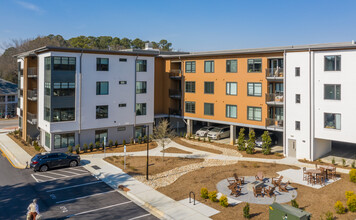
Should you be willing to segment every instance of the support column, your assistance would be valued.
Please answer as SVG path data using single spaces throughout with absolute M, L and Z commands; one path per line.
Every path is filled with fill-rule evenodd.
M 211 126 L 211 122 L 207 122 L 207 126 Z
M 190 137 L 188 136 L 192 135 L 193 131 L 193 121 L 191 119 L 187 119 L 187 136 Z
M 230 144 L 233 145 L 235 144 L 236 140 L 236 126 L 234 125 L 230 125 Z

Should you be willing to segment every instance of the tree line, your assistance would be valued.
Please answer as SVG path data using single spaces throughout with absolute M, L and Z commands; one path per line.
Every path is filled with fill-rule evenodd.
M 138 38 L 134 39 L 133 40 L 125 37 L 123 38 L 107 36 L 101 36 L 97 37 L 91 36 L 80 36 L 71 38 L 66 40 L 60 35 L 55 35 L 51 34 L 47 36 L 40 36 L 33 39 L 17 40 L 13 40 L 9 43 L 2 45 L 4 51 L 0 58 L 0 78 L 13 82 L 17 83 L 17 60 L 13 56 L 19 53 L 35 49 L 44 46 L 52 46 L 73 48 L 96 49 L 110 50 L 133 49 L 143 49 L 148 41 L 145 41 Z M 172 43 L 171 43 L 164 39 L 163 39 L 158 42 L 151 41 L 154 49 L 158 49 L 162 51 L 172 51 Z

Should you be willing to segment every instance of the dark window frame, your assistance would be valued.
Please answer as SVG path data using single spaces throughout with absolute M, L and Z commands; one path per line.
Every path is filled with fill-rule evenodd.
M 136 116 L 143 116 L 147 115 L 147 103 L 136 103 Z
M 185 72 L 188 73 L 196 73 L 196 61 L 186 61 L 185 64 Z M 190 68 L 187 67 L 190 66 Z
M 295 67 L 295 75 L 296 77 L 300 77 L 300 67 Z
M 185 112 L 188 113 L 195 114 L 196 110 L 196 102 L 192 101 L 185 101 Z M 193 111 L 186 111 L 191 109 L 188 108 L 189 104 L 190 106 L 192 110 Z
M 57 56 L 53 56 L 53 71 L 75 71 L 76 69 L 76 57 L 71 57 Z M 56 62 L 60 61 L 59 62 L 59 63 Z
M 209 116 L 214 116 L 215 111 L 214 113 L 214 106 L 215 108 L 214 103 L 204 103 L 204 115 Z M 212 105 L 212 113 L 209 114 L 207 111 L 208 109 L 207 108 L 208 104 L 210 106 L 209 109 Z M 210 108 L 209 110 L 211 110 Z
M 258 58 L 254 59 L 248 59 L 247 62 L 247 72 L 250 73 L 261 73 L 262 71 L 262 58 Z M 261 61 L 260 64 L 260 66 L 261 64 L 260 69 L 257 69 L 255 66 L 257 62 L 257 61 Z M 251 64 L 249 62 L 250 60 L 254 62 Z M 252 65 L 252 69 L 248 68 L 250 67 L 250 65 Z
M 52 109 L 51 120 L 52 118 L 51 122 L 60 122 L 75 121 L 75 108 L 54 108 Z M 56 115 L 54 114 L 55 112 L 58 113 L 59 119 L 60 120 L 54 120 L 54 119 Z M 71 118 L 69 116 L 73 116 L 73 118 L 72 119 L 63 119 L 64 114 L 67 114 L 67 117 L 67 118 Z
M 214 81 L 204 81 L 204 94 L 214 94 L 214 89 L 215 85 Z M 207 92 L 208 89 L 211 89 L 211 84 L 212 86 L 212 92 Z M 208 86 L 207 88 L 207 84 L 210 84 L 209 88 Z
M 139 59 L 137 60 L 136 61 L 136 72 L 147 72 L 147 60 Z
M 226 104 L 226 115 L 225 113 L 226 118 L 235 118 L 236 120 L 237 116 L 237 105 Z M 234 117 L 229 117 L 228 114 L 228 107 L 236 107 L 236 116 Z M 230 112 L 231 114 L 231 111 Z
M 226 95 L 233 96 L 237 96 L 238 94 L 238 82 L 226 82 Z M 236 94 L 231 94 L 231 85 L 229 86 L 227 85 L 232 83 L 235 83 L 236 85 Z M 228 92 L 228 88 L 229 88 L 230 94 Z
M 262 83 L 254 82 L 248 82 L 247 85 L 247 96 L 254 97 L 262 97 L 262 89 L 263 91 L 262 87 Z M 257 84 L 261 85 L 261 94 L 259 95 L 254 95 L 256 94 L 255 87 L 256 83 Z M 249 84 L 253 84 L 253 92 L 252 96 L 250 93 L 249 95 Z
M 230 60 L 226 60 L 226 73 L 237 73 L 238 71 L 238 60 L 236 59 L 228 59 Z M 231 69 L 233 68 L 231 68 L 232 64 L 232 61 L 236 61 L 236 71 L 232 71 Z
M 109 71 L 109 58 L 96 58 L 97 62 L 96 70 L 99 71 Z M 107 60 L 107 63 L 102 63 L 102 60 Z
M 96 95 L 109 95 L 109 82 L 107 81 L 98 81 L 100 82 L 96 82 Z M 106 93 L 102 91 L 102 84 L 107 84 L 107 88 L 106 86 L 107 90 Z
M 295 121 L 295 130 L 299 130 L 300 132 L 301 128 L 301 124 L 300 121 Z
M 214 73 L 215 69 L 215 65 L 214 60 L 206 60 L 208 61 L 204 61 L 204 73 Z M 210 64 L 211 71 L 207 72 L 207 68 L 206 67 L 207 63 L 211 63 Z
M 341 113 L 334 113 L 324 112 L 324 128 L 328 129 L 341 130 Z M 334 128 L 332 127 L 327 127 L 327 122 L 326 124 L 327 120 L 326 122 L 327 115 L 333 115 L 334 119 L 335 128 L 334 126 Z M 337 128 L 336 125 L 336 115 L 339 115 L 340 117 L 340 128 Z
M 100 105 L 96 106 L 96 119 L 106 119 L 108 118 L 109 110 L 109 106 L 107 105 Z M 104 112 L 105 110 L 106 108 L 106 113 Z M 103 112 L 100 112 L 101 111 Z
M 301 102 L 301 94 L 295 94 L 295 102 L 296 104 L 300 104 Z
M 147 92 L 147 81 L 136 81 L 136 94 L 146 94 Z M 142 88 L 138 88 L 138 84 L 141 84 L 142 86 Z
M 75 133 L 64 133 L 62 134 L 54 134 L 54 149 L 67 148 L 69 146 L 71 146 L 74 147 L 75 143 Z M 58 137 L 59 135 L 60 139 L 60 143 L 59 148 L 56 144 L 56 140 Z M 63 145 L 63 141 L 65 138 L 67 145 L 67 146 L 61 146 Z M 73 141 L 73 146 L 70 143 L 69 145 L 69 141 L 72 137 Z
M 262 107 L 248 106 L 247 107 L 247 120 L 254 121 L 262 121 Z M 261 119 L 259 120 L 256 119 L 255 114 L 256 109 L 260 109 L 261 111 L 260 110 L 261 114 Z M 249 119 L 249 109 L 252 108 L 253 110 L 253 112 L 252 119 Z
M 341 71 L 341 55 L 325 55 L 324 58 L 324 71 Z M 327 57 L 333 58 L 333 68 L 331 69 L 327 69 Z M 336 59 L 340 58 L 339 59 L 339 60 Z M 339 65 L 338 63 L 339 61 Z
M 188 93 L 195 93 L 196 91 L 196 82 L 194 81 L 186 81 L 185 84 L 185 92 Z
M 324 100 L 335 100 L 340 101 L 341 99 L 341 84 L 324 84 Z M 333 95 L 334 93 L 334 98 L 327 98 L 326 93 L 326 87 L 329 86 L 333 86 L 334 91 Z M 337 87 L 339 87 L 339 98 L 337 92 L 337 91 Z

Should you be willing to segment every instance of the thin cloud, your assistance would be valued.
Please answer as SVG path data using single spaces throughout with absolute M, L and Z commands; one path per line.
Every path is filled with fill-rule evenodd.
M 18 4 L 24 8 L 30 10 L 34 11 L 35 12 L 42 12 L 42 11 L 38 6 L 28 2 L 20 1 L 16 1 L 17 3 Z

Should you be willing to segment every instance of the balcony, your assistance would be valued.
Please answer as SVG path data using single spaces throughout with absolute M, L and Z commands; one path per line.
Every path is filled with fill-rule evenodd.
M 31 101 L 37 101 L 37 90 L 28 90 L 27 99 Z
M 284 72 L 283 68 L 267 68 L 266 71 L 266 79 L 269 80 L 277 80 L 279 81 L 284 79 Z
M 171 69 L 169 75 L 170 78 L 176 80 L 181 80 L 182 75 L 181 74 L 181 70 L 179 69 Z
M 283 93 L 267 93 L 266 96 L 266 103 L 269 105 L 283 105 L 284 98 Z
M 270 129 L 277 130 L 283 130 L 283 120 L 279 120 L 270 118 L 266 118 L 266 127 Z
M 181 110 L 169 108 L 169 115 L 172 115 L 181 116 Z
M 34 125 L 37 124 L 37 114 L 27 113 L 27 120 L 29 123 Z
M 38 74 L 37 67 L 29 67 L 27 70 L 28 79 L 29 78 L 36 78 Z
M 170 88 L 169 93 L 170 98 L 177 99 L 181 99 L 182 90 L 181 92 L 181 90 L 177 90 L 171 89 Z

